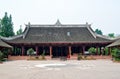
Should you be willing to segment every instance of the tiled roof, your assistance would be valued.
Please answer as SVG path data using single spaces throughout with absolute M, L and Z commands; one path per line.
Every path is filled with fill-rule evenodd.
M 0 47 L 6 47 L 11 48 L 11 46 L 1 40 L 1 37 L 0 40 Z
M 17 37 L 15 36 L 10 39 L 6 39 L 8 42 L 13 43 L 98 43 L 111 42 L 111 40 L 107 38 L 100 35 L 95 34 L 95 33 L 91 28 L 89 24 L 70 24 L 64 25 L 59 22 L 59 20 L 55 23 L 57 24 L 51 25 L 31 25 L 29 24 L 25 26 L 27 26 L 24 32 L 21 36 L 17 36 Z
M 120 46 L 120 39 L 117 40 L 111 44 L 106 47 L 111 47 Z

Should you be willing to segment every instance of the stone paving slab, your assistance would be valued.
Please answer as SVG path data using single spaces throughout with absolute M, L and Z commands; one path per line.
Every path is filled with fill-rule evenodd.
M 54 60 L 38 61 L 32 61 L 22 60 L 18 60 L 16 61 L 9 61 L 2 64 L 0 64 L 0 79 L 119 79 L 120 77 L 120 63 L 114 63 L 110 60 L 81 60 L 83 61 L 72 60 L 62 61 L 58 60 Z

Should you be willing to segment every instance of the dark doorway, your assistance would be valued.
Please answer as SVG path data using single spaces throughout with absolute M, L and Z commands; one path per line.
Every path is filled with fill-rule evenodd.
M 68 53 L 68 47 L 53 47 L 52 53 L 53 57 L 53 58 L 62 57 L 64 57 L 62 56 L 66 57 Z
M 74 55 L 79 54 L 77 53 L 82 53 L 82 47 L 78 46 L 72 46 L 71 51 L 72 51 L 71 54 Z
M 43 47 L 39 47 L 39 51 L 38 55 L 43 55 L 41 54 L 45 53 L 45 55 L 50 55 L 49 48 L 48 46 L 41 46 Z

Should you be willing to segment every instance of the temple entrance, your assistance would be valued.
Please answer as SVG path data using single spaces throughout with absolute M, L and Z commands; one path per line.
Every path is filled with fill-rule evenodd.
M 68 53 L 68 47 L 53 47 L 52 54 L 53 58 L 64 57 L 62 56 L 67 57 Z
M 78 55 L 78 54 L 83 52 L 83 51 L 82 47 L 78 46 L 72 46 L 71 49 L 71 55 Z

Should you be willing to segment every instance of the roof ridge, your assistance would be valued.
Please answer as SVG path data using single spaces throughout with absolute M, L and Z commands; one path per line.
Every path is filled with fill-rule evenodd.
M 61 27 L 65 28 L 63 27 L 86 27 L 86 25 L 85 24 L 79 25 L 74 24 L 76 25 L 58 25 L 60 26 L 56 25 L 32 25 L 34 24 L 30 25 L 30 27 L 59 27 L 57 28 Z M 28 25 L 25 26 L 28 27 Z M 89 24 L 88 26 L 90 26 Z
M 28 25 L 26 28 L 26 29 L 23 34 L 23 40 L 25 38 L 28 32 L 31 25 L 30 24 L 29 22 Z

